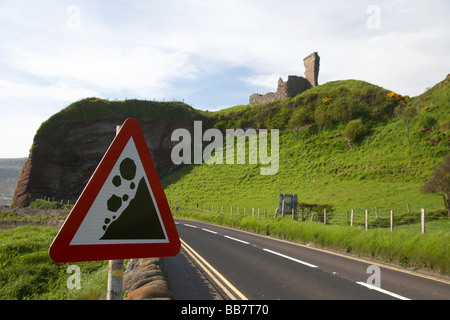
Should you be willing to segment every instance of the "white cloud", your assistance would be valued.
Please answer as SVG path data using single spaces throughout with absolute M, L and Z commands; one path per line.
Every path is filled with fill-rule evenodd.
M 3 99 L 7 99 L 11 101 L 19 97 L 22 99 L 36 99 L 37 102 L 41 99 L 52 99 L 60 101 L 72 101 L 78 97 L 81 96 L 89 97 L 95 95 L 97 92 L 87 89 L 71 88 L 66 84 L 62 82 L 46 86 L 39 86 L 30 84 L 18 83 L 2 80 L 0 78 L 0 95 Z
M 351 78 L 367 81 L 403 94 L 416 95 L 441 80 L 450 72 L 449 3 L 445 0 L 372 1 L 368 0 L 343 1 L 255 0 L 230 0 L 224 1 L 192 0 L 68 1 L 25 1 L 3 0 L 0 4 L 0 104 L 2 114 L 29 113 L 30 118 L 44 119 L 72 102 L 88 96 L 96 96 L 113 99 L 134 98 L 184 98 L 196 107 L 214 109 L 234 103 L 245 104 L 253 92 L 263 93 L 276 90 L 278 78 L 304 74 L 303 58 L 312 52 L 318 51 L 321 58 L 320 83 Z M 366 10 L 371 4 L 380 8 L 380 29 L 369 30 L 366 23 L 370 15 Z M 72 5 L 79 7 L 79 26 L 70 28 L 74 12 L 66 10 Z M 234 81 L 249 91 L 239 89 L 239 93 L 229 92 L 232 73 L 236 70 Z M 2 140 L 0 149 L 8 149 Z M 12 119 L 3 117 L 2 123 Z M 223 101 L 214 101 L 220 96 Z M 209 105 L 198 105 L 206 101 Z M 226 73 L 227 79 L 221 79 Z
M 149 94 L 159 94 L 170 89 L 170 81 L 179 78 L 193 79 L 195 75 L 195 67 L 189 63 L 187 56 L 180 52 L 165 52 L 156 48 L 138 47 L 128 48 L 116 48 L 112 47 L 102 48 L 92 48 L 86 47 L 54 55 L 44 55 L 33 52 L 23 52 L 16 55 L 17 59 L 13 62 L 17 68 L 37 76 L 53 79 L 60 79 L 87 87 L 91 87 L 101 92 L 107 92 L 128 91 L 135 94 L 145 92 Z
M 0 143 L 0 158 L 15 158 L 28 157 L 28 152 L 31 147 L 33 142 L 33 138 L 41 124 L 43 122 L 48 119 L 45 117 L 41 117 L 34 114 L 24 113 L 1 119 L 0 134 L 1 138 Z

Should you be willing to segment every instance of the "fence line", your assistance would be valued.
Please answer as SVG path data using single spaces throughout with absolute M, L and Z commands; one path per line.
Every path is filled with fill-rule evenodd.
M 325 208 L 323 212 L 311 211 L 308 207 L 288 214 L 290 218 L 300 222 L 310 222 L 317 221 L 327 225 L 342 225 L 363 227 L 365 230 L 377 228 L 383 228 L 388 229 L 392 232 L 399 229 L 414 232 L 438 232 L 436 231 L 450 232 L 450 217 L 445 216 L 427 215 L 425 208 L 421 208 L 421 212 L 414 214 L 410 208 L 409 204 L 406 205 L 407 214 L 397 214 L 392 210 L 376 207 L 372 210 L 367 209 L 361 210 L 351 210 L 344 213 L 340 212 L 328 212 Z M 226 214 L 231 216 L 242 215 L 247 215 L 259 218 L 270 219 L 274 219 L 280 216 L 284 218 L 287 216 L 283 209 L 280 214 L 279 208 L 272 210 L 265 208 L 250 207 L 217 205 L 193 204 L 186 202 L 182 203 L 181 196 L 176 196 L 175 200 L 169 200 L 170 208 L 175 211 L 184 210 L 190 210 L 199 214 L 204 213 L 217 214 L 218 216 Z M 58 198 L 38 195 L 37 199 L 42 199 L 49 202 L 56 202 L 61 205 L 70 205 L 72 200 L 56 199 Z M 420 227 L 416 227 L 419 223 Z
M 441 231 L 446 232 L 450 232 L 450 218 L 445 216 L 427 216 L 425 208 L 422 208 L 420 213 L 415 214 L 408 208 L 409 213 L 396 215 L 393 210 L 382 210 L 376 207 L 372 210 L 367 209 L 357 211 L 353 209 L 344 213 L 327 212 L 325 208 L 323 212 L 314 212 L 307 209 L 287 214 L 282 210 L 281 214 L 278 208 L 272 211 L 266 208 L 216 205 L 193 204 L 186 201 L 182 203 L 181 198 L 177 196 L 176 200 L 169 201 L 170 208 L 175 211 L 186 210 L 199 213 L 214 214 L 218 216 L 223 215 L 238 216 L 236 215 L 249 216 L 264 219 L 275 219 L 280 216 L 286 218 L 294 219 L 300 223 L 309 222 L 320 222 L 326 225 L 344 225 L 352 227 L 361 227 L 366 230 L 378 228 L 382 228 L 389 229 L 391 233 L 395 230 L 404 230 L 424 233 Z

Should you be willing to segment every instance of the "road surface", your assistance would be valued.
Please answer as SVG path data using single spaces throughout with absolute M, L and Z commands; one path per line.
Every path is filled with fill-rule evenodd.
M 171 281 L 175 299 L 186 299 L 205 300 L 212 299 L 247 300 L 412 300 L 450 300 L 450 279 L 412 272 L 398 267 L 327 250 L 319 249 L 232 229 L 189 220 L 176 219 L 177 229 L 182 242 L 182 251 L 177 257 L 165 258 L 169 276 L 182 278 L 185 280 Z M 182 260 L 185 267 L 174 269 L 169 266 L 175 263 L 179 265 Z M 202 272 L 197 272 L 187 264 L 195 264 Z M 181 291 L 195 293 L 184 295 Z

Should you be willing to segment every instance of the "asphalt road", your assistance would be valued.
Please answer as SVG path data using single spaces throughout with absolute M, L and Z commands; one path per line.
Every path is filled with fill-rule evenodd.
M 175 299 L 214 300 L 218 299 L 243 300 L 403 300 L 450 300 L 450 279 L 405 270 L 398 267 L 326 250 L 319 249 L 240 231 L 199 222 L 176 219 L 177 229 L 182 242 L 182 250 L 178 256 L 165 259 Z

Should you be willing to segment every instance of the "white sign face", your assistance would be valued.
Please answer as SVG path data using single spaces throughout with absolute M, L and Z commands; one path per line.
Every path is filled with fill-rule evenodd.
M 88 212 L 69 245 L 93 245 L 110 244 L 169 243 L 168 238 L 156 201 L 133 139 L 131 137 Z

